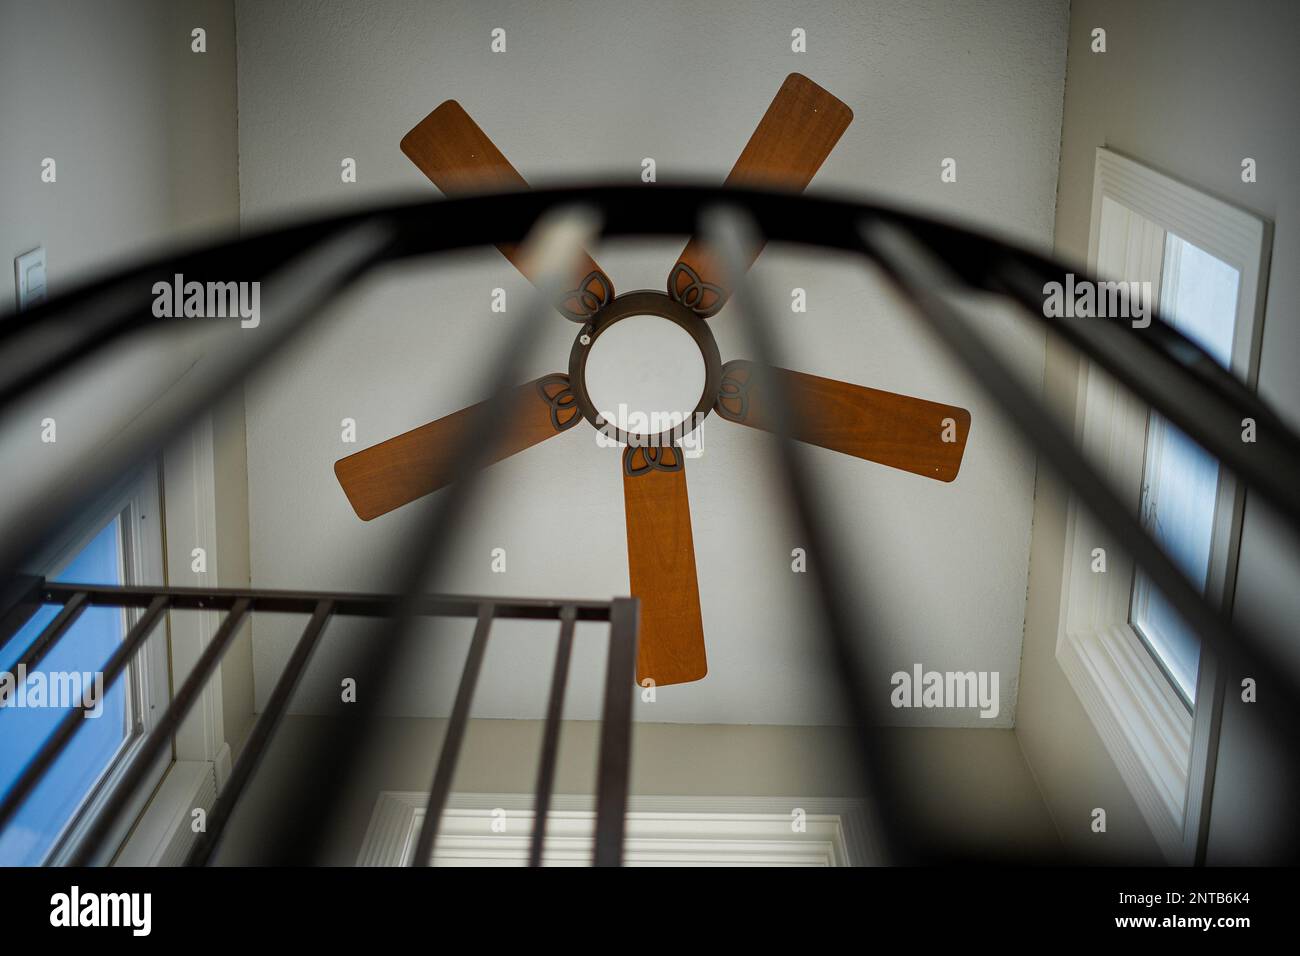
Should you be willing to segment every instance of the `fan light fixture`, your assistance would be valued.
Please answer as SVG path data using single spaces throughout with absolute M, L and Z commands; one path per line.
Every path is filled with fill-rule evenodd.
M 661 686 L 698 680 L 707 674 L 707 666 L 683 455 L 680 443 L 714 410 L 725 420 L 767 431 L 776 431 L 779 410 L 771 404 L 772 383 L 788 401 L 794 439 L 947 483 L 957 477 L 970 427 L 970 415 L 965 409 L 783 369 L 764 369 L 742 360 L 723 361 L 706 319 L 724 307 L 729 295 L 722 271 L 698 238 L 692 238 L 668 274 L 666 291 L 641 290 L 617 295 L 611 278 L 585 253 L 571 288 L 555 307 L 581 327 L 570 351 L 568 371 L 545 376 L 514 389 L 511 421 L 491 437 L 496 462 L 586 422 L 623 444 L 622 463 L 631 591 L 642 602 L 637 681 Z M 701 352 L 705 383 L 698 402 L 684 419 L 648 434 L 605 421 L 588 392 L 587 363 L 596 342 L 619 322 L 654 315 L 684 329 Z M 805 76 L 789 74 L 726 180 L 727 185 L 803 190 L 853 119 L 850 108 Z M 452 455 L 479 406 L 471 406 L 335 462 L 335 474 L 358 516 L 368 521 L 445 486 L 456 475 Z M 447 195 L 528 188 L 525 181 L 456 101 L 443 102 L 401 140 L 401 150 Z M 501 245 L 499 250 L 529 278 L 516 245 Z

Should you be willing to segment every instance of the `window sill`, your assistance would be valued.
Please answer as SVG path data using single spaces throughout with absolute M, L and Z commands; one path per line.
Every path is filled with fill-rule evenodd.
M 1141 811 L 1166 859 L 1173 864 L 1191 862 L 1185 834 L 1185 811 L 1194 720 L 1129 625 L 1124 621 L 1090 631 L 1061 631 L 1055 656 Z

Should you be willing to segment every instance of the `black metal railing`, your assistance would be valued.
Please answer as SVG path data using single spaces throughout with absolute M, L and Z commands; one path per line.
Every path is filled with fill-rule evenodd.
M 187 717 L 246 616 L 255 612 L 309 615 L 307 623 L 239 755 L 188 856 L 185 865 L 207 865 L 220 844 L 231 815 L 263 757 L 330 619 L 337 617 L 389 618 L 404 604 L 402 595 L 354 593 L 58 584 L 33 579 L 24 595 L 28 606 L 60 605 L 60 612 L 31 645 L 52 644 L 82 610 L 95 606 L 142 611 L 102 670 L 105 690 L 121 677 L 167 612 L 189 610 L 223 611 L 226 615 L 163 714 L 133 754 L 131 764 L 73 854 L 73 865 L 89 864 L 152 766 Z M 609 642 L 597 780 L 596 865 L 616 865 L 620 862 L 629 765 L 631 711 L 626 689 L 633 684 L 636 648 L 637 602 L 630 598 L 599 601 L 420 595 L 413 612 L 422 616 L 477 618 L 474 639 L 439 758 L 414 863 L 431 862 L 438 823 L 447 800 L 492 624 L 497 619 L 559 621 L 559 647 L 544 727 L 544 742 L 537 784 L 531 856 L 535 866 L 541 864 L 574 626 L 578 620 L 609 623 Z M 69 710 L 0 802 L 0 831 L 13 818 L 81 725 L 85 705 Z
M 1022 435 L 1146 572 L 1203 640 L 1204 654 L 1274 678 L 1279 687 L 1258 705 L 1293 759 L 1300 736 L 1300 683 L 1267 638 L 1210 605 L 1121 501 L 1030 388 L 1022 384 L 954 294 L 993 293 L 1017 305 L 1023 318 L 1077 350 L 1203 446 L 1267 505 L 1293 543 L 1300 528 L 1300 439 L 1273 410 L 1187 337 L 1157 315 L 1146 329 L 1108 318 L 1049 318 L 1041 305 L 1043 284 L 1088 273 L 965 229 L 880 205 L 749 190 L 661 186 L 574 188 L 397 205 L 329 217 L 240 239 L 122 272 L 0 323 L 0 416 L 38 386 L 112 344 L 162 322 L 149 311 L 151 283 L 181 272 L 263 281 L 263 336 L 252 349 L 230 348 L 189 395 L 158 415 L 147 435 L 118 443 L 23 504 L 24 520 L 0 537 L 0 570 L 11 589 L 21 589 L 22 562 L 92 494 L 152 454 L 234 383 L 270 361 L 333 295 L 381 263 L 482 245 L 526 241 L 538 287 L 485 378 L 484 430 L 497 421 L 550 308 L 563 288 L 564 263 L 592 235 L 683 235 L 702 230 L 731 269 L 732 286 L 758 361 L 777 365 L 773 316 L 743 266 L 761 241 L 782 241 L 851 252 L 876 265 L 938 339 L 974 376 Z M 876 647 L 874 624 L 854 612 L 832 521 L 785 423 L 779 423 L 779 466 L 789 488 L 794 516 L 811 548 L 823 557 L 810 566 L 821 624 L 891 862 L 931 859 L 945 854 L 921 832 L 906 801 L 899 799 L 880 737 L 879 702 L 862 690 Z M 483 429 L 469 428 L 457 456 L 461 479 L 445 489 L 405 542 L 410 574 L 399 594 L 387 597 L 384 642 L 356 642 L 356 662 L 379 689 L 389 687 L 412 643 L 413 622 L 426 611 L 425 582 L 436 579 L 489 454 L 488 443 L 469 438 Z M 355 762 L 364 748 L 381 692 L 368 694 L 357 715 L 335 725 L 328 761 L 306 753 L 283 802 L 298 809 L 271 828 L 270 862 L 307 860 L 328 826 L 338 797 L 320 783 L 321 765 Z M 618 600 L 606 605 L 614 634 L 605 697 L 605 725 L 625 737 L 631 706 L 631 653 L 635 606 Z M 601 756 L 599 863 L 618 861 L 629 753 L 611 745 Z M 561 626 L 536 804 L 543 823 L 554 769 L 556 729 L 574 620 L 583 605 L 546 603 Z M 443 757 L 456 758 L 490 621 L 512 602 L 486 597 L 461 606 L 479 624 L 455 703 Z M 264 592 L 220 592 L 228 618 L 172 704 L 189 706 L 202 668 L 211 671 L 240 614 L 277 609 Z M 304 598 L 296 612 L 313 615 L 290 663 L 303 668 L 325 621 L 364 596 L 333 594 Z M 425 861 L 450 783 L 450 769 L 438 765 L 416 860 Z M 64 628 L 102 589 L 41 587 L 65 606 L 55 622 Z M 145 615 L 129 635 L 176 603 L 177 588 L 139 593 Z M 272 697 L 281 714 L 297 677 L 287 669 Z M 252 760 L 257 760 L 278 719 L 264 714 Z M 1239 434 L 1243 418 L 1254 419 L 1257 439 L 1246 446 Z M 70 734 L 61 728 L 47 746 L 51 760 Z M 254 767 L 237 770 L 241 788 Z M 538 824 L 531 859 L 539 861 Z

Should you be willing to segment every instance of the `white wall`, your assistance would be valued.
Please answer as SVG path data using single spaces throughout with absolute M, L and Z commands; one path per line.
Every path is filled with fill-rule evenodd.
M 802 71 L 846 101 L 857 116 L 813 186 L 921 206 L 1047 247 L 1052 231 L 1067 8 L 1065 2 L 756 4 L 743 2 L 406 3 L 238 3 L 241 211 L 250 224 L 376 200 L 398 190 L 426 198 L 438 193 L 397 149 L 400 137 L 444 98 L 458 98 L 531 183 L 597 176 L 637 184 L 643 156 L 657 159 L 659 182 L 723 179 L 787 72 Z M 868 692 L 887 697 L 889 671 L 912 666 L 1000 672 L 1000 713 L 994 722 L 965 711 L 897 711 L 899 721 L 1009 727 L 1014 718 L 1035 463 L 984 400 L 865 273 L 843 258 L 768 248 L 759 265 L 783 304 L 794 285 L 808 289 L 810 309 L 789 324 L 782 359 L 792 368 L 968 407 L 975 420 L 961 477 L 949 486 L 814 450 L 817 469 L 851 549 L 852 571 L 882 624 L 876 639 L 888 666 Z M 296 356 L 247 392 L 253 580 L 274 587 L 389 587 L 401 576 L 389 549 L 426 512 L 428 500 L 363 525 L 350 510 L 331 472 L 336 458 L 469 404 L 505 327 L 486 310 L 492 288 L 505 287 L 511 304 L 522 303 L 526 285 L 494 250 L 396 269 L 347 298 Z M 665 689 L 639 719 L 658 721 L 824 723 L 837 720 L 804 609 L 808 579 L 789 573 L 793 539 L 765 475 L 767 438 L 713 419 L 705 424 L 705 456 L 687 468 L 710 671 L 703 683 Z M 476 512 L 442 589 L 473 593 L 611 596 L 627 592 L 625 531 L 618 459 L 583 426 L 490 470 L 490 506 Z M 550 645 L 504 629 L 493 643 L 476 714 L 514 718 L 539 716 Z M 594 253 L 622 289 L 661 288 L 681 242 L 605 244 Z M 426 716 L 445 712 L 448 667 L 432 656 L 417 661 L 393 712 Z M 296 705 L 307 712 L 325 707 L 338 685 L 338 648 L 352 634 L 342 623 L 328 634 Z M 258 623 L 255 649 L 260 701 L 288 655 L 299 624 Z M 563 366 L 576 330 L 557 316 L 527 372 L 537 376 Z M 1034 381 L 1041 373 L 1042 339 L 1002 323 L 999 336 Z M 726 311 L 712 322 L 725 359 L 748 354 L 739 318 Z M 573 700 L 598 700 L 600 660 L 592 655 L 575 663 Z M 359 445 L 340 443 L 342 418 L 358 421 Z M 490 574 L 489 551 L 506 548 L 508 573 Z M 342 158 L 357 159 L 359 183 L 340 182 Z M 944 157 L 958 159 L 958 183 L 939 182 Z M 808 53 L 790 52 L 792 28 L 807 29 Z M 507 30 L 507 53 L 489 52 L 489 31 Z M 568 716 L 589 720 L 596 710 L 576 704 Z
M 1293 364 L 1300 351 L 1300 188 L 1293 168 L 1300 142 L 1293 101 L 1300 77 L 1294 46 L 1300 31 L 1300 12 L 1291 2 L 1242 2 L 1228 7 L 1212 2 L 1076 0 L 1072 5 L 1056 227 L 1057 251 L 1077 263 L 1086 261 L 1095 148 L 1105 145 L 1275 222 L 1259 381 L 1259 393 L 1295 427 L 1300 427 L 1300 383 Z M 1039 473 L 1017 734 L 1066 844 L 1077 851 L 1112 859 L 1136 855 L 1154 858 L 1155 847 L 1137 809 L 1054 658 L 1060 597 L 1066 499 L 1060 487 Z M 1229 687 L 1212 808 L 1208 859 L 1212 862 L 1264 862 L 1278 846 L 1278 830 L 1293 815 L 1295 790 L 1288 787 L 1282 761 L 1247 722 L 1248 710 Z M 1253 618 L 1271 604 L 1268 624 L 1274 634 L 1292 636 L 1300 608 L 1294 558 L 1274 536 L 1268 516 L 1252 501 L 1243 528 L 1235 614 Z M 1045 393 L 1064 407 L 1073 402 L 1078 364 L 1064 352 L 1049 348 Z M 1106 28 L 1108 52 L 1098 55 L 1088 49 L 1093 27 Z M 1243 184 L 1239 162 L 1248 156 L 1258 160 L 1258 182 Z M 1091 809 L 1107 808 L 1108 834 L 1090 832 Z
M 217 0 L 175 3 L 162 0 L 52 0 L 41 4 L 5 3 L 0 41 L 0 100 L 6 125 L 0 147 L 4 216 L 0 224 L 1 251 L 7 260 L 41 242 L 47 247 L 52 293 L 70 288 L 75 281 L 129 262 L 168 243 L 214 227 L 232 228 L 237 212 L 233 22 L 231 4 Z M 0 303 L 13 308 L 13 271 L 8 266 L 0 272 Z M 190 29 L 200 25 L 208 30 L 208 53 L 200 55 L 190 51 Z M 57 160 L 58 183 L 41 183 L 41 161 L 47 156 Z
M 90 277 L 214 228 L 232 229 L 237 217 L 233 16 L 228 3 L 123 3 L 63 2 L 5 5 L 0 33 L 0 87 L 6 131 L 0 141 L 0 205 L 5 211 L 0 223 L 0 308 L 14 309 L 12 258 L 42 243 L 46 248 L 51 295 Z M 0 459 L 27 464 L 5 476 L 10 491 L 0 509 L 0 518 L 14 518 L 3 509 L 20 506 L 23 492 L 46 489 L 57 470 L 111 439 L 196 358 L 194 343 L 160 343 L 155 340 L 117 350 L 113 362 L 80 372 L 74 386 L 46 390 L 0 424 Z M 190 24 L 207 24 L 210 52 L 201 56 L 190 52 Z M 41 444 L 38 422 L 48 415 L 58 422 L 58 443 Z M 46 156 L 56 161 L 57 182 L 41 182 L 41 163 Z
M 53 0 L 41 3 L 6 3 L 0 11 L 0 211 L 0 312 L 14 309 L 12 258 L 39 244 L 46 246 L 50 294 L 58 294 L 95 275 L 238 227 L 234 9 L 229 0 Z M 25 494 L 49 491 L 68 467 L 120 439 L 132 422 L 203 354 L 202 343 L 172 327 L 170 336 L 125 344 L 110 356 L 41 391 L 0 423 L 0 461 L 4 462 L 0 524 L 19 519 Z M 237 394 L 218 412 L 218 445 L 222 580 L 231 583 L 248 580 L 242 397 Z M 245 637 L 223 667 L 230 735 L 235 740 L 252 710 L 251 654 Z M 40 420 L 54 417 L 59 440 L 53 445 L 40 442 Z M 206 29 L 207 53 L 191 51 L 191 29 Z M 48 156 L 56 161 L 56 182 L 41 182 L 41 162 Z

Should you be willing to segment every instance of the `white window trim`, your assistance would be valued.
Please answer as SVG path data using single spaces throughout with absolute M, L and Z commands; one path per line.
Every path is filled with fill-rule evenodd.
M 220 666 L 208 680 L 193 710 L 178 730 L 171 749 L 158 759 L 148 778 L 126 806 L 95 864 L 128 861 L 164 861 L 175 855 L 172 851 L 190 831 L 190 814 L 195 807 L 207 810 L 230 774 L 232 754 L 224 733 Z M 157 557 L 157 567 L 136 580 L 160 582 L 172 586 L 211 587 L 217 585 L 215 457 L 211 417 L 204 414 L 166 449 L 161 462 L 161 496 L 156 472 L 153 477 L 154 500 L 162 502 L 163 548 Z M 154 699 L 161 702 L 151 712 L 155 720 L 189 673 L 220 624 L 222 613 L 215 611 L 185 611 L 166 615 L 166 643 L 157 640 L 158 630 L 147 646 L 162 648 L 161 666 L 155 668 Z M 81 815 L 79 825 L 62 838 L 58 854 L 50 859 L 55 863 L 68 858 L 99 808 L 93 804 Z M 191 550 L 201 545 L 206 551 L 206 571 L 199 574 L 191 569 Z M 99 787 L 105 798 L 118 779 L 111 776 Z M 214 780 L 213 789 L 192 786 L 194 778 Z M 133 755 L 119 761 L 119 773 L 123 772 Z
M 217 788 L 213 763 L 208 761 L 173 761 L 168 768 L 168 772 L 137 822 L 130 838 L 112 862 L 114 867 L 157 866 L 181 866 L 197 838 L 192 811 L 198 809 L 209 812 L 216 800 Z
M 629 797 L 625 854 L 633 865 L 639 860 L 656 865 L 774 865 L 841 866 L 867 865 L 880 859 L 868 830 L 865 804 L 856 799 L 731 796 L 634 796 Z M 435 852 L 448 866 L 498 859 L 504 865 L 522 865 L 531 842 L 533 794 L 452 794 L 444 813 Z M 360 866 L 409 866 L 425 811 L 427 793 L 386 791 L 380 793 L 356 862 Z M 590 795 L 553 795 L 547 824 L 546 865 L 587 865 L 591 859 L 595 818 L 594 801 Z M 805 830 L 796 833 L 791 826 L 795 807 L 805 811 Z M 499 810 L 505 810 L 505 832 L 493 831 Z
M 1194 862 L 1207 814 L 1221 695 L 1213 662 L 1204 654 L 1197 682 L 1197 707 L 1191 715 L 1128 621 L 1134 564 L 1110 539 L 1073 495 L 1069 507 L 1056 657 L 1138 805 L 1163 854 L 1172 864 Z M 1271 232 L 1267 222 L 1102 147 L 1097 150 L 1089 254 L 1090 271 L 1098 273 L 1103 198 L 1110 198 L 1149 222 L 1128 233 L 1121 278 L 1151 282 L 1158 295 L 1166 230 L 1177 234 L 1239 270 L 1240 282 L 1231 371 L 1251 387 L 1255 386 Z M 1136 515 L 1140 498 L 1149 409 L 1104 373 L 1085 362 L 1081 366 L 1075 412 L 1076 438 Z M 1233 591 L 1244 492 L 1230 475 L 1221 473 L 1206 593 L 1209 602 L 1228 609 Z M 1092 572 L 1093 548 L 1106 549 L 1107 573 Z
M 161 767 L 166 774 L 157 788 L 144 788 L 124 816 L 134 827 L 116 854 L 107 855 L 117 865 L 172 865 L 192 841 L 191 814 L 194 809 L 209 810 L 231 771 L 231 753 L 224 731 L 221 672 L 219 665 L 208 679 L 194 707 L 173 738 L 173 747 Z M 196 419 L 192 427 L 169 445 L 162 458 L 166 583 L 170 586 L 211 587 L 218 585 L 217 523 L 215 485 L 215 446 L 211 418 L 207 413 Z M 223 614 L 207 610 L 167 614 L 172 694 L 183 683 L 218 628 Z M 193 572 L 191 553 L 196 546 L 206 550 L 206 571 Z
M 203 415 L 166 450 L 161 467 L 164 548 L 157 576 L 147 580 L 177 586 L 216 586 L 217 578 L 216 511 L 213 432 L 210 416 Z M 219 788 L 230 773 L 231 753 L 225 738 L 222 708 L 221 668 L 216 668 L 193 711 L 121 815 L 105 846 L 110 848 L 92 862 L 107 863 L 115 851 L 134 860 L 159 858 L 159 846 L 142 845 L 157 828 L 149 825 L 151 818 L 178 819 L 176 811 L 192 809 L 191 798 L 175 796 L 193 788 L 167 782 L 174 773 L 190 774 L 189 763 L 210 764 Z M 186 365 L 152 401 L 135 411 L 115 432 L 96 436 L 111 462 L 119 462 L 112 449 L 142 447 L 169 407 L 201 397 L 231 365 L 227 350 L 213 350 L 210 358 L 199 358 L 202 349 L 183 346 L 176 357 Z M 170 701 L 170 690 L 179 687 L 216 630 L 222 615 L 212 611 L 169 614 L 148 645 L 162 645 L 164 663 L 153 671 L 162 675 L 161 701 Z M 75 543 L 75 532 L 36 555 L 26 570 L 34 574 L 49 573 L 64 549 Z M 44 479 L 50 487 L 80 487 L 76 462 L 56 466 Z M 51 862 L 64 860 L 88 825 L 82 822 L 82 829 L 66 831 Z M 198 575 L 191 571 L 189 552 L 197 545 L 207 549 L 207 572 Z M 98 506 L 112 504 L 107 496 L 67 526 L 79 529 L 99 516 Z M 99 453 L 101 449 L 92 444 L 81 450 L 87 457 Z M 93 816 L 93 808 L 80 816 L 84 821 Z M 251 616 L 243 627 L 252 628 Z M 156 639 L 165 632 L 165 643 Z
M 163 583 L 165 571 L 160 533 L 139 534 L 136 527 L 152 522 L 155 528 L 162 519 L 157 468 L 155 464 L 123 480 L 83 512 L 83 519 L 70 523 L 68 536 L 54 542 L 32 565 L 48 578 L 57 574 L 76 553 L 80 552 L 110 519 L 124 514 L 123 532 L 130 544 L 127 550 L 130 561 L 125 570 L 128 583 Z M 153 730 L 169 699 L 169 664 L 167 643 L 156 636 L 145 645 L 132 663 L 131 672 L 122 678 L 137 683 L 140 712 L 136 714 L 138 731 L 91 790 L 53 846 L 45 861 L 52 866 L 66 863 L 131 764 L 148 734 Z M 116 847 L 127 835 L 137 815 L 145 808 L 152 792 L 167 771 L 168 760 L 159 760 L 122 814 L 106 843 Z M 125 611 L 125 624 L 128 628 L 140 617 L 140 610 Z
M 211 415 L 202 414 L 188 431 L 168 446 L 163 457 L 163 476 L 166 523 L 167 582 L 171 586 L 218 587 L 217 517 L 215 483 L 215 447 Z M 179 728 L 175 738 L 175 759 L 214 762 L 219 786 L 223 784 L 230 771 L 230 752 L 224 733 L 221 667 L 215 668 L 193 710 Z M 172 652 L 173 687 L 180 687 L 218 629 L 225 614 L 215 610 L 169 612 L 168 621 Z M 199 546 L 205 550 L 205 571 L 192 571 L 192 551 Z M 240 627 L 251 627 L 248 618 Z

